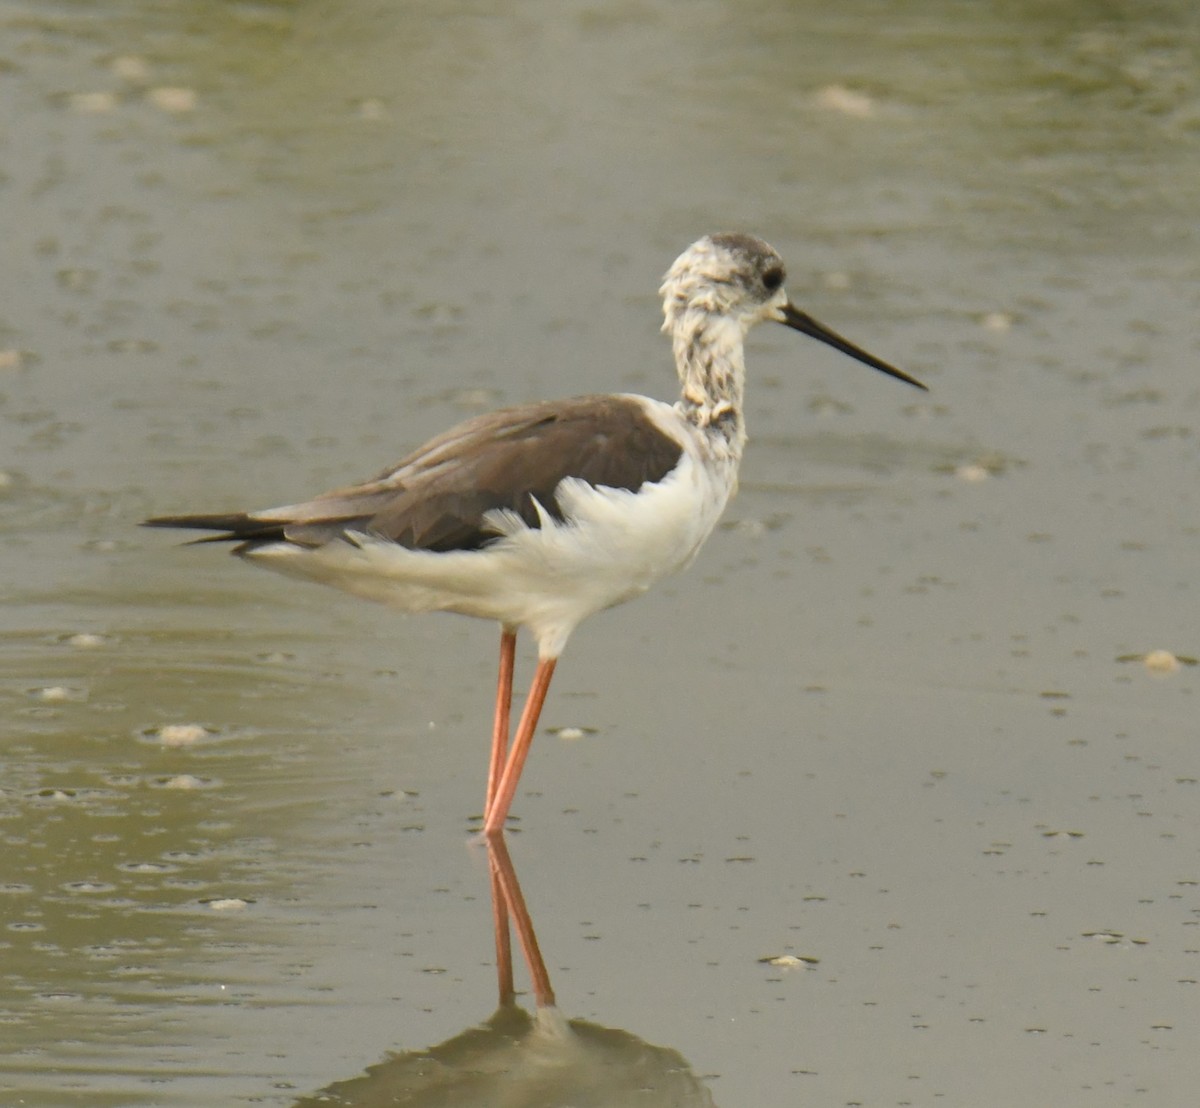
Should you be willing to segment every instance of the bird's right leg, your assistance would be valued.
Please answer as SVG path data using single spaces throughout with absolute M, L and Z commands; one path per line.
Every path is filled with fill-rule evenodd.
M 516 630 L 505 626 L 502 630 L 498 681 L 484 815 L 485 822 L 491 810 L 507 758 L 510 724 L 516 641 Z
M 499 1003 L 499 1007 L 511 1007 L 515 1001 L 515 991 L 512 960 L 512 949 L 509 925 L 509 910 L 508 901 L 494 856 L 489 853 L 489 864 L 491 887 Z
M 494 894 L 499 892 L 493 904 L 503 901 L 500 911 L 506 906 L 517 931 L 520 946 L 528 968 L 537 1008 L 555 1007 L 556 1001 L 548 972 L 540 951 L 530 915 L 526 906 L 503 836 L 499 835 L 488 839 L 488 845 Z M 507 982 L 501 978 L 501 997 L 505 997 L 505 989 L 512 990 L 511 963 L 511 946 L 508 947 L 509 973 Z

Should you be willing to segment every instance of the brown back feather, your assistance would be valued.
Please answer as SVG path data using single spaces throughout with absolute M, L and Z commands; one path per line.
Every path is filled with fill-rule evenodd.
M 651 420 L 639 402 L 618 396 L 592 396 L 504 409 L 471 419 L 443 433 L 369 482 L 332 491 L 302 504 L 242 515 L 170 517 L 148 521 L 151 525 L 210 528 L 227 532 L 213 538 L 239 541 L 238 554 L 281 538 L 300 545 L 319 546 L 355 531 L 378 535 L 406 547 L 437 552 L 479 549 L 497 537 L 483 522 L 487 512 L 502 508 L 516 512 L 530 527 L 539 525 L 534 499 L 555 519 L 563 518 L 553 495 L 562 479 L 573 476 L 595 486 L 634 490 L 663 479 L 677 464 L 683 449 Z

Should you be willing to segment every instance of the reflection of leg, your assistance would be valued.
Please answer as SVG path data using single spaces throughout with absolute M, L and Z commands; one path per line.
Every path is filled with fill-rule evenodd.
M 486 814 L 483 831 L 488 838 L 502 833 L 532 741 L 540 714 L 554 671 L 557 659 L 539 659 L 527 700 L 493 800 Z
M 502 630 L 499 670 L 492 742 L 484 815 L 486 819 L 492 807 L 506 759 L 509 734 L 516 637 L 516 631 L 504 626 Z
M 488 840 L 489 853 L 493 863 L 493 888 L 498 883 L 502 897 L 507 904 L 530 975 L 535 1001 L 538 1008 L 554 1007 L 556 1003 L 548 972 L 543 961 L 529 914 L 503 836 L 496 836 Z
M 498 872 L 494 855 L 489 855 L 489 863 L 496 955 L 499 1001 L 499 1007 L 509 1007 L 515 1003 L 515 991 L 513 974 L 511 941 L 509 923 L 508 902 Z

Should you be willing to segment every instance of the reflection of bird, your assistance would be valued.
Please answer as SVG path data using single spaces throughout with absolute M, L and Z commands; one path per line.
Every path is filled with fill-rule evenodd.
M 556 1006 L 528 913 L 502 835 L 488 840 L 492 872 L 493 910 L 496 919 L 500 1005 L 488 1021 L 428 1050 L 397 1054 L 368 1069 L 364 1075 L 337 1083 L 295 1103 L 295 1108 L 335 1104 L 350 1108 L 377 1108 L 408 1104 L 425 1108 L 479 1108 L 488 1104 L 513 1108 L 630 1108 L 713 1108 L 712 1096 L 676 1050 L 648 1044 L 629 1033 L 563 1017 Z M 536 1007 L 533 1015 L 516 1004 L 506 925 L 511 915 L 533 985 Z
M 510 408 L 473 418 L 444 433 L 370 481 L 285 507 L 236 514 L 176 516 L 149 520 L 150 525 L 223 531 L 209 541 L 235 541 L 234 552 L 266 568 L 327 584 L 410 611 L 444 610 L 497 620 L 502 626 L 500 667 L 484 825 L 487 835 L 502 832 L 558 657 L 572 632 L 587 616 L 640 594 L 658 579 L 689 564 L 733 495 L 746 436 L 743 421 L 744 339 L 751 326 L 769 319 L 805 333 L 878 370 L 923 388 L 919 382 L 853 345 L 791 304 L 784 289 L 785 265 L 770 245 L 747 235 L 722 233 L 698 240 L 675 261 L 662 284 L 665 320 L 681 383 L 681 397 L 674 406 L 636 394 L 598 395 Z M 537 641 L 539 661 L 511 750 L 508 740 L 516 630 L 525 626 Z

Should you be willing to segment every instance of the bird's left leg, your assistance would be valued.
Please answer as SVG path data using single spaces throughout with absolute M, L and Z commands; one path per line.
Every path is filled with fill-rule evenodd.
M 488 838 L 502 833 L 532 741 L 558 658 L 539 659 L 526 703 L 496 791 L 485 817 L 483 832 Z

